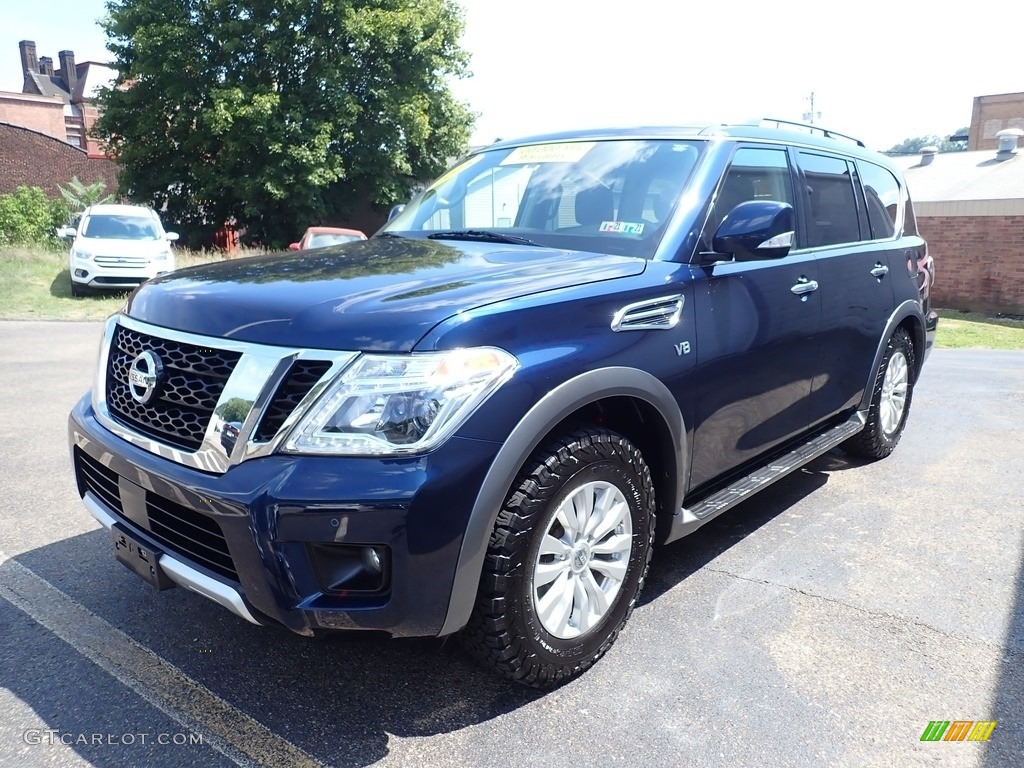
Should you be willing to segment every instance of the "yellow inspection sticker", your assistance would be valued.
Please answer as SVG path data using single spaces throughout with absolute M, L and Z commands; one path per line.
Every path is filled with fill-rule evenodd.
M 535 164 L 540 163 L 556 163 L 577 162 L 594 146 L 595 142 L 571 142 L 569 143 L 543 144 L 518 147 L 499 163 L 499 165 Z

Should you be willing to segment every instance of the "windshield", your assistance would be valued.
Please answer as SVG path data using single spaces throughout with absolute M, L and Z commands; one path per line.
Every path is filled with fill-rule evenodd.
M 677 140 L 608 140 L 529 145 L 481 152 L 452 169 L 408 205 L 405 210 L 385 227 L 384 232 L 413 236 L 460 239 L 459 233 L 470 229 L 477 240 L 481 231 L 516 236 L 537 244 L 566 249 L 651 257 L 664 233 L 665 226 L 696 162 L 704 142 Z
M 81 235 L 87 238 L 95 238 L 125 240 L 158 240 L 161 235 L 155 222 L 151 219 L 135 216 L 104 214 L 96 214 L 88 217 Z
M 351 242 L 363 239 L 356 235 L 351 234 L 329 233 L 315 233 L 310 235 L 308 242 L 307 248 L 312 249 Z

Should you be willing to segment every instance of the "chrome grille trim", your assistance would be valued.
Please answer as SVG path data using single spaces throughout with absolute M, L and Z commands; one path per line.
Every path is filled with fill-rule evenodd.
M 358 357 L 358 352 L 279 347 L 185 333 L 147 324 L 122 314 L 116 314 L 106 321 L 92 396 L 93 407 L 100 422 L 117 436 L 146 451 L 183 465 L 207 472 L 219 474 L 236 464 L 274 452 L 300 417 L 319 396 L 330 381 Z M 131 429 L 113 418 L 106 400 L 106 379 L 112 340 L 118 325 L 130 330 L 178 343 L 242 354 L 219 396 L 215 410 L 235 398 L 246 401 L 249 407 L 230 455 L 222 446 L 218 429 L 219 416 L 209 419 L 201 445 L 193 451 L 170 445 Z M 273 396 L 296 360 L 321 360 L 330 362 L 329 368 L 270 439 L 258 443 L 252 438 Z
M 627 305 L 616 312 L 611 323 L 611 329 L 616 332 L 638 330 L 665 330 L 674 328 L 680 321 L 685 298 L 681 293 L 637 302 Z

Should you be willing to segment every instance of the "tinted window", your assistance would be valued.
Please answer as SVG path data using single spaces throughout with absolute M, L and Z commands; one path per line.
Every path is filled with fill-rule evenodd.
M 843 159 L 801 152 L 799 156 L 806 183 L 808 240 L 811 247 L 851 242 L 855 242 L 861 239 L 858 221 L 858 213 L 851 170 L 847 161 Z
M 793 191 L 787 153 L 786 149 L 742 147 L 737 151 L 717 193 L 706 232 L 709 238 L 736 205 L 751 200 L 771 200 L 793 204 Z
M 886 169 L 871 163 L 860 161 L 859 167 L 865 195 L 867 212 L 872 239 L 891 238 L 895 233 L 897 225 L 898 206 L 900 195 L 899 185 L 894 175 Z

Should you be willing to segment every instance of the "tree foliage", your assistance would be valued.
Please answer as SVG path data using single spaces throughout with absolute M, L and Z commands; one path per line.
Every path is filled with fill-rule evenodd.
M 468 57 L 459 45 L 463 15 L 455 0 L 109 0 L 104 24 L 119 75 L 113 87 L 100 92 L 103 113 L 95 131 L 121 163 L 121 193 L 166 212 L 165 218 L 187 225 L 215 227 L 232 218 L 266 244 L 283 245 L 313 222 L 343 221 L 362 203 L 384 206 L 406 199 L 411 184 L 437 175 L 466 148 L 473 115 L 449 92 L 448 77 L 464 75 Z
M 932 135 L 909 138 L 887 150 L 885 154 L 912 154 L 917 153 L 926 146 L 936 146 L 939 152 L 965 151 L 967 147 L 967 141 L 952 141 L 949 136 L 967 136 L 970 127 L 964 127 L 946 137 Z
M 0 195 L 0 245 L 31 245 L 54 246 L 58 243 L 55 235 L 56 229 L 66 223 L 68 215 L 67 207 L 63 202 L 48 199 L 43 190 L 37 187 L 19 186 L 14 194 Z

